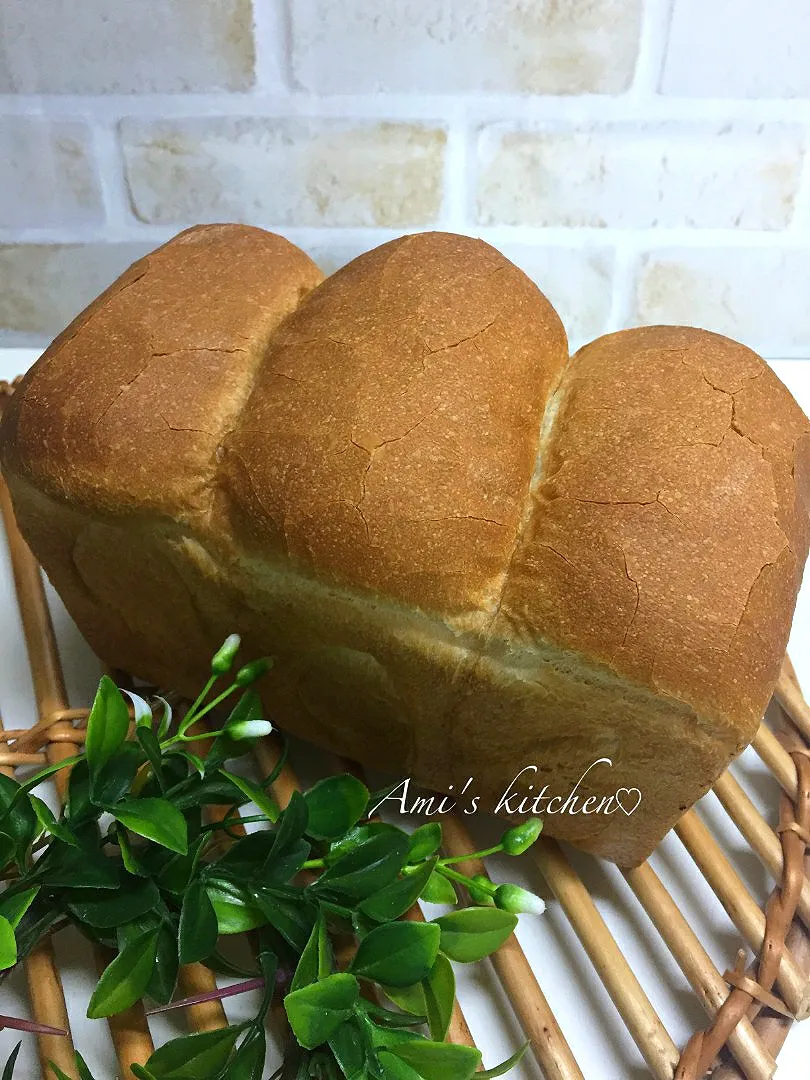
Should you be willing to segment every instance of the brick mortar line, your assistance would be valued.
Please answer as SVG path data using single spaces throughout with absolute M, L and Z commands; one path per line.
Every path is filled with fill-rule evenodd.
M 658 89 L 664 68 L 673 8 L 673 0 L 645 0 L 642 9 L 642 19 L 638 53 L 632 85 L 628 93 L 641 105 L 658 96 Z
M 0 115 L 44 116 L 51 119 L 72 118 L 78 113 L 109 121 L 131 116 L 165 119 L 239 115 L 254 116 L 314 116 L 326 118 L 427 120 L 457 114 L 463 107 L 472 123 L 491 122 L 523 123 L 542 120 L 593 123 L 629 122 L 642 124 L 669 121 L 675 123 L 810 123 L 810 98 L 755 99 L 669 96 L 656 93 L 608 95 L 589 94 L 565 96 L 467 93 L 427 94 L 418 92 L 347 95 L 320 95 L 296 90 L 272 92 L 265 89 L 252 93 L 235 92 L 110 95 L 44 95 L 0 94 Z
M 633 291 L 637 272 L 640 267 L 641 252 L 628 245 L 621 245 L 615 249 L 612 272 L 610 306 L 605 322 L 604 333 L 610 333 L 628 326 L 631 320 Z
M 126 195 L 126 184 L 121 156 L 121 150 L 115 131 L 107 125 L 94 124 L 92 129 L 93 147 L 106 218 L 105 235 L 126 227 L 133 220 Z
M 435 223 L 401 228 L 354 226 L 288 226 L 258 221 L 250 223 L 284 236 L 296 243 L 343 246 L 379 244 L 411 232 L 434 231 L 460 231 L 485 240 L 495 246 L 505 245 L 529 248 L 560 247 L 578 250 L 616 247 L 626 242 L 646 248 L 700 250 L 722 248 L 735 249 L 800 251 L 810 249 L 810 231 L 803 230 L 764 232 L 745 232 L 717 229 L 594 229 L 559 226 L 547 228 L 523 227 L 476 226 L 474 222 L 461 222 L 458 229 L 448 220 L 443 218 Z M 92 229 L 80 226 L 11 228 L 0 228 L 0 242 L 39 245 L 62 244 L 112 244 L 133 241 L 161 243 L 196 222 L 189 221 L 166 225 L 141 224 L 135 217 L 127 218 L 128 224 L 113 228 L 112 223 Z
M 256 87 L 255 94 L 289 91 L 293 85 L 291 38 L 291 12 L 288 4 L 269 4 L 264 0 L 253 0 L 253 37 L 255 57 L 255 71 Z M 279 77 L 282 84 L 276 83 Z
M 810 230 L 740 230 L 679 227 L 671 229 L 550 227 L 516 226 L 478 226 L 470 220 L 459 223 L 465 233 L 481 238 L 495 246 L 506 245 L 530 248 L 561 247 L 573 250 L 616 247 L 625 242 L 648 249 L 679 248 L 696 250 L 716 248 L 778 250 L 810 250 Z M 0 244 L 110 244 L 134 241 L 161 243 L 196 222 L 189 221 L 166 225 L 151 225 L 130 217 L 124 227 L 111 228 L 112 223 L 92 228 L 82 226 L 9 228 L 0 228 Z M 295 243 L 342 246 L 379 244 L 411 232 L 442 230 L 454 231 L 447 219 L 443 218 L 434 223 L 401 228 L 362 226 L 283 226 L 271 222 L 251 221 L 257 226 L 283 235 Z

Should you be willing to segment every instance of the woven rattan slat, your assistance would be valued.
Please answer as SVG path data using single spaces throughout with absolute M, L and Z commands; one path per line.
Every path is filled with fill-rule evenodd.
M 591 961 L 656 1080 L 671 1080 L 678 1057 L 677 1049 L 650 1002 L 583 883 L 566 858 L 559 844 L 550 839 L 541 839 L 533 850 L 540 869 L 580 939 Z
M 625 872 L 626 879 L 712 1019 L 716 1016 L 728 996 L 728 987 L 706 951 L 655 873 L 647 862 L 638 867 Z M 729 1049 L 742 1069 L 747 1080 L 768 1080 L 776 1069 L 776 1063 L 762 1043 L 748 1020 L 743 1019 L 729 1039 Z
M 684 815 L 676 827 L 677 834 L 716 894 L 734 924 L 753 949 L 760 950 L 765 937 L 765 915 L 750 894 L 706 826 L 693 810 Z M 785 1000 L 794 1015 L 803 1016 L 805 1008 L 805 993 L 807 981 L 792 958 L 788 955 L 782 958 L 779 971 L 779 978 Z
M 777 835 L 757 809 L 742 787 L 728 770 L 716 781 L 713 791 L 729 816 L 775 879 L 780 881 L 784 866 L 781 846 Z M 810 929 L 810 881 L 805 876 L 797 911 L 805 924 Z
M 583 1075 L 542 990 L 515 936 L 513 936 L 490 958 L 496 973 L 517 1014 L 526 1036 L 531 1042 L 536 1058 L 547 1080 L 581 1080 Z M 446 853 L 456 857 L 475 850 L 475 846 L 465 826 L 457 816 L 451 814 L 442 822 Z M 472 875 L 486 872 L 483 862 L 476 860 L 468 860 L 458 865 L 462 872 Z
M 711 1065 L 715 1080 L 765 1080 L 773 1074 L 774 1061 L 792 1021 L 757 1002 L 776 990 L 792 1013 L 805 1015 L 808 1003 L 810 890 L 805 855 L 810 793 L 804 768 L 810 713 L 787 660 L 775 696 L 792 719 L 782 731 L 763 724 L 752 745 L 783 790 L 780 808 L 781 833 L 774 831 L 740 782 L 729 773 L 720 778 L 714 792 L 730 818 L 777 883 L 766 910 L 759 908 L 710 830 L 694 812 L 686 815 L 676 830 L 743 937 L 761 956 L 736 984 L 753 992 L 731 989 L 656 874 L 647 864 L 625 875 L 640 903 L 714 1022 L 707 1032 L 694 1036 L 682 1057 L 605 923 L 595 901 L 555 841 L 542 840 L 536 851 L 540 868 L 651 1071 L 658 1080 L 693 1080 Z M 69 757 L 81 743 L 86 710 L 69 708 L 40 572 L 14 527 L 7 491 L 0 482 L 0 503 L 7 530 L 39 717 L 34 730 L 0 734 L 0 767 L 9 772 L 20 765 Z M 518 944 L 514 939 L 492 961 L 533 1047 L 547 1080 L 580 1080 L 584 1076 Z M 53 954 L 47 942 L 28 963 L 33 1016 L 43 1022 L 67 1028 L 67 1015 Z M 111 1024 L 119 1062 L 143 1061 L 152 1046 L 141 1008 Z M 43 1035 L 39 1043 L 40 1059 L 51 1058 L 72 1076 L 71 1040 Z M 218 1003 L 189 1010 L 192 1030 L 208 1030 L 224 1022 L 222 1006 Z M 460 822 L 446 822 L 447 849 L 455 856 L 472 850 L 472 842 Z M 183 994 L 205 991 L 215 984 L 212 974 L 196 965 L 183 973 Z M 267 775 L 277 760 L 278 746 L 271 738 L 256 748 L 259 770 Z M 275 795 L 284 806 L 298 783 L 288 765 L 275 783 Z M 451 1031 L 454 1041 L 473 1043 L 463 1013 L 457 1007 Z M 283 1011 L 276 1006 L 273 1019 L 283 1023 Z M 608 1080 L 589 1075 L 586 1080 Z
M 30 664 L 36 704 L 40 717 L 48 717 L 69 706 L 50 614 L 39 569 L 16 526 L 6 485 L 0 477 L 0 508 L 4 522 Z M 111 1020 L 109 1025 L 122 1073 L 134 1062 L 145 1063 L 153 1048 L 143 1008 L 138 1005 Z M 57 1026 L 54 1016 L 60 1015 L 59 1026 L 69 1028 L 63 994 L 51 953 L 46 962 L 44 952 L 41 961 L 43 970 L 37 974 L 42 984 L 35 982 L 31 990 L 33 1015 L 38 1019 L 37 1008 L 52 1019 L 42 1021 Z M 48 1061 L 53 1060 L 70 1076 L 74 1069 L 71 1049 L 66 1040 L 56 1040 L 51 1036 L 38 1036 L 43 1077 L 48 1074 Z M 79 750 L 77 742 L 48 742 L 46 753 L 49 762 L 64 761 Z M 66 771 L 56 773 L 55 786 L 60 801 L 64 801 L 67 782 Z M 102 971 L 109 959 L 102 950 L 94 950 L 97 969 Z M 56 726 L 64 725 L 63 731 L 71 728 L 68 720 L 58 720 Z M 29 987 L 33 983 L 29 964 Z

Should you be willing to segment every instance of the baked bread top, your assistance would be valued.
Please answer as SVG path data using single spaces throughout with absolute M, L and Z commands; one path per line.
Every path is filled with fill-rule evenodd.
M 720 335 L 686 327 L 656 326 L 624 331 L 603 337 L 581 349 L 566 368 L 556 392 L 551 429 L 542 452 L 539 480 L 531 496 L 528 522 L 511 565 L 497 628 L 501 635 L 561 643 L 603 663 L 626 678 L 691 704 L 698 714 L 725 718 L 749 742 L 759 723 L 779 673 L 807 551 L 810 498 L 810 424 L 768 364 L 749 349 Z
M 703 330 L 662 326 L 628 330 L 599 339 L 569 359 L 565 332 L 551 305 L 525 275 L 485 242 L 430 232 L 393 241 L 362 256 L 328 279 L 293 244 L 256 228 L 231 225 L 192 228 L 133 266 L 60 335 L 24 379 L 0 425 L 0 452 L 24 533 L 98 651 L 145 676 L 191 682 L 192 658 L 167 669 L 164 644 L 150 651 L 135 627 L 142 596 L 117 596 L 112 606 L 131 631 L 122 629 L 73 582 L 78 525 L 46 521 L 46 504 L 92 520 L 163 535 L 173 528 L 202 546 L 215 562 L 219 589 L 248 564 L 354 596 L 392 621 L 418 615 L 424 633 L 460 652 L 442 678 L 446 696 L 468 691 L 479 658 L 531 674 L 551 651 L 574 679 L 609 680 L 681 709 L 685 723 L 718 744 L 686 800 L 693 801 L 756 730 L 780 668 L 808 545 L 810 423 L 764 361 L 742 345 Z M 237 628 L 200 615 L 193 598 L 186 621 L 205 642 Z M 642 843 L 672 814 L 672 807 L 655 811 Z M 435 721 L 453 725 L 452 701 Z M 170 639 L 184 632 L 169 611 Z

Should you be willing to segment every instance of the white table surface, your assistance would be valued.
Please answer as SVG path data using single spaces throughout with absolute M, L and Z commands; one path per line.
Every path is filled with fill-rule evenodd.
M 563 915 L 552 900 L 544 917 L 522 916 L 518 934 L 524 949 L 588 1080 L 639 1080 L 650 1075 Z M 707 1021 L 689 987 L 615 867 L 573 853 L 574 860 L 611 929 L 671 1035 L 680 1046 Z M 740 938 L 676 838 L 670 834 L 650 860 L 722 971 L 733 963 Z M 508 1056 L 521 1040 L 519 1029 L 488 963 L 458 969 L 459 997 L 487 1067 Z M 35 712 L 4 542 L 0 540 L 0 711 L 7 725 L 25 726 L 33 722 Z M 94 980 L 77 958 L 82 953 L 67 939 L 57 942 L 75 1040 L 100 1080 L 117 1075 L 105 1024 L 86 1021 L 82 1014 Z M 98 676 L 99 666 L 51 592 L 58 635 L 73 705 L 88 704 Z M 699 806 L 756 899 L 763 902 L 773 883 L 710 794 Z M 810 689 L 810 576 L 800 596 L 789 646 L 800 680 Z M 776 785 L 753 752 L 747 751 L 733 767 L 764 813 L 773 821 Z M 779 1060 L 778 1080 L 797 1080 L 808 1075 L 810 1023 L 793 1028 Z M 771 362 L 804 409 L 810 415 L 810 359 Z M 543 893 L 544 889 L 529 859 L 491 861 L 492 877 L 519 881 Z M 0 378 L 10 378 L 24 370 L 37 356 L 36 350 L 0 350 Z M 24 1009 L 21 979 L 0 989 L 0 1013 Z M 20 1080 L 32 1080 L 37 1074 L 32 1038 L 27 1037 L 16 1076 Z M 294 764 L 305 779 L 318 773 L 318 755 L 298 746 Z M 536 1080 L 542 1074 L 529 1057 L 509 1075 L 515 1080 Z M 251 1001 L 234 998 L 226 1009 L 233 1020 L 250 1013 Z M 0 1063 L 17 1040 L 11 1031 L 0 1032 Z M 474 818 L 480 839 L 495 834 L 491 822 Z M 157 1037 L 171 1028 L 155 1026 Z

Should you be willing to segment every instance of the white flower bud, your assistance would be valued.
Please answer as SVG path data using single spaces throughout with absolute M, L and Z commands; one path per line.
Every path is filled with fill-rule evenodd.
M 519 886 L 511 884 L 505 884 L 498 887 L 495 893 L 495 903 L 498 908 L 516 914 L 542 914 L 545 910 L 545 903 L 540 897 Z
M 227 725 L 225 729 L 226 734 L 235 741 L 252 738 L 259 738 L 270 734 L 273 729 L 272 723 L 267 720 L 257 719 L 240 721 Z

